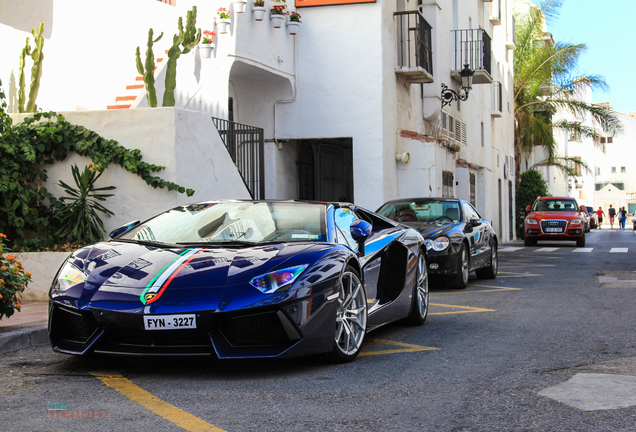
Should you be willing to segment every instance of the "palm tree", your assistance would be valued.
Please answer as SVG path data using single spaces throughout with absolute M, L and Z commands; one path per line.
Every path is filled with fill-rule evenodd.
M 515 21 L 516 49 L 514 59 L 515 172 L 517 187 L 520 177 L 522 160 L 527 157 L 537 145 L 543 147 L 545 158 L 533 166 L 555 166 L 565 174 L 574 175 L 578 165 L 590 170 L 584 161 L 560 155 L 558 145 L 552 133 L 556 130 L 579 133 L 583 137 L 593 138 L 596 145 L 604 151 L 604 144 L 600 143 L 601 132 L 605 135 L 613 136 L 623 128 L 619 119 L 614 112 L 606 108 L 584 102 L 572 97 L 588 87 L 606 90 L 608 87 L 603 78 L 596 75 L 575 76 L 578 58 L 587 49 L 584 44 L 553 43 L 551 34 L 545 32 L 545 20 L 555 18 L 563 0 L 542 0 L 538 7 L 530 7 L 526 13 L 515 13 Z M 583 122 L 562 120 L 553 123 L 552 117 L 558 110 L 567 110 Z M 597 128 L 585 124 L 584 120 L 590 117 Z

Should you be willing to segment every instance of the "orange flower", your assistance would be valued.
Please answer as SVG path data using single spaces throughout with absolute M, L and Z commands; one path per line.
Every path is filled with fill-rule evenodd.
M 5 266 L 1 266 L 0 269 L 2 270 L 6 270 L 6 267 Z
M 29 277 L 33 276 L 32 275 L 30 272 L 26 272 L 25 275 Z
M 16 307 L 19 311 L 21 309 L 21 305 L 20 304 L 16 304 Z
M 2 299 L 3 298 L 1 294 L 0 295 L 0 299 Z
M 25 270 L 25 269 L 21 264 L 20 269 L 21 270 Z
M 7 238 L 6 235 L 5 235 L 1 233 L 0 234 L 0 238 Z
M 7 255 L 6 258 L 10 260 L 14 260 L 14 257 L 11 255 Z

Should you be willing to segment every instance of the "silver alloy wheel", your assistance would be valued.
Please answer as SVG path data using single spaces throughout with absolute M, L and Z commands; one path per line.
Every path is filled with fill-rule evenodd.
M 465 246 L 462 249 L 461 264 L 462 279 L 465 285 L 468 281 L 469 275 L 469 269 L 468 254 L 467 249 Z
M 346 271 L 341 278 L 336 319 L 336 326 L 335 339 L 336 345 L 341 352 L 346 355 L 354 355 L 360 349 L 366 332 L 367 320 L 367 313 L 366 296 L 361 283 L 357 275 L 350 271 Z
M 498 255 L 497 248 L 498 247 L 494 246 L 491 249 L 492 253 L 491 258 L 491 266 L 493 275 L 497 275 L 498 267 Z
M 428 284 L 428 275 L 426 267 L 426 262 L 424 257 L 421 253 L 418 260 L 417 276 L 418 274 L 417 287 L 417 304 L 419 311 L 421 317 L 426 317 L 428 310 L 429 293 Z

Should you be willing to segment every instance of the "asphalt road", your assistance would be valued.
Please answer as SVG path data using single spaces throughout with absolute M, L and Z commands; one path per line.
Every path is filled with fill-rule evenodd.
M 540 243 L 538 247 L 524 247 L 520 241 L 503 245 L 500 254 L 500 274 L 496 280 L 484 281 L 471 277 L 469 288 L 458 292 L 432 287 L 431 313 L 423 328 L 392 324 L 369 334 L 363 353 L 353 364 L 331 365 L 314 358 L 279 361 L 212 361 L 208 359 L 126 359 L 76 358 L 53 353 L 48 345 L 0 355 L 0 411 L 3 430 L 29 431 L 68 430 L 116 430 L 155 431 L 174 430 L 286 431 L 636 431 L 636 279 L 636 236 L 632 230 L 599 230 L 588 233 L 586 250 L 578 250 L 573 243 Z

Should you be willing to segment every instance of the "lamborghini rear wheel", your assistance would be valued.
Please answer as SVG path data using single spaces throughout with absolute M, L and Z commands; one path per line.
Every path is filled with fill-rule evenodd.
M 334 362 L 342 363 L 352 361 L 360 352 L 364 338 L 366 334 L 368 313 L 367 308 L 367 300 L 365 290 L 355 269 L 348 265 L 341 277 L 339 288 L 338 304 L 336 314 L 336 320 L 334 344 L 333 350 L 327 354 L 327 359 Z

